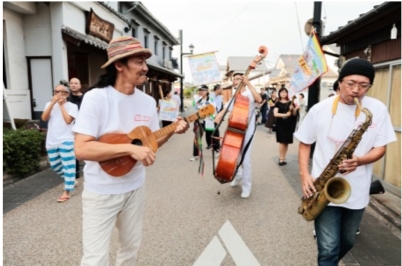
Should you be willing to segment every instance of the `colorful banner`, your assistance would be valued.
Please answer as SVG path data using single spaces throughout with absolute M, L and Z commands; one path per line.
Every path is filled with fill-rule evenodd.
M 188 58 L 193 80 L 193 84 L 196 86 L 203 84 L 207 84 L 211 83 L 220 82 L 222 78 L 221 78 L 219 69 L 219 65 L 216 59 L 215 52 L 207 53 L 189 56 Z
M 326 59 L 317 38 L 315 32 L 309 39 L 304 54 L 300 58 L 298 64 L 292 77 L 290 82 L 289 93 L 292 94 L 300 92 L 309 87 L 315 80 L 328 71 Z

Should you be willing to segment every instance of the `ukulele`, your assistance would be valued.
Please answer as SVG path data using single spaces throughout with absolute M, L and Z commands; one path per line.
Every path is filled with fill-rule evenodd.
M 127 134 L 119 133 L 109 133 L 101 136 L 98 140 L 100 142 L 112 144 L 125 144 L 130 143 L 134 145 L 150 147 L 154 153 L 158 148 L 157 140 L 175 131 L 178 122 L 173 123 L 154 132 L 153 132 L 146 126 L 139 126 L 135 128 Z M 136 165 L 137 160 L 128 155 L 99 162 L 99 163 L 103 170 L 110 175 L 116 177 L 120 177 L 126 175 Z M 183 119 L 188 123 L 190 123 L 198 119 L 206 117 L 215 113 L 215 109 L 213 105 L 210 104 L 200 109 L 195 113 Z

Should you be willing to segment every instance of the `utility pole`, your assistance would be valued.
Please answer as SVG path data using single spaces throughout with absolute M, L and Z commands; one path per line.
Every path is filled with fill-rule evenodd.
M 308 98 L 308 111 L 314 105 L 319 102 L 320 94 L 320 77 L 315 80 L 315 82 L 309 87 Z M 321 21 L 321 9 L 322 3 L 320 2 L 314 2 L 314 11 L 313 22 L 313 26 L 316 30 L 316 34 L 319 42 L 321 43 L 322 26 Z
M 179 31 L 180 45 L 180 72 L 181 76 L 183 76 L 183 56 L 182 58 L 183 50 L 183 36 L 181 28 Z M 183 100 L 183 78 L 184 77 L 180 77 L 180 98 L 181 102 L 180 107 L 180 112 L 183 112 L 184 110 L 183 105 L 184 107 Z
M 193 54 L 194 46 L 193 44 L 190 44 L 189 49 L 190 47 L 190 53 L 183 53 L 183 32 L 180 28 L 179 32 L 180 46 L 180 72 L 181 76 L 183 76 L 183 55 L 189 55 Z M 183 94 L 184 90 L 183 89 L 183 78 L 184 77 L 180 77 L 180 100 L 181 98 L 180 112 L 182 112 L 184 111 Z
M 308 102 L 307 111 L 309 111 L 312 106 L 319 102 L 320 94 L 320 83 L 321 79 L 320 77 L 315 80 L 315 82 L 309 87 L 308 98 Z M 321 13 L 322 3 L 320 2 L 314 2 L 313 26 L 316 30 L 316 35 L 319 42 L 321 44 L 322 25 L 321 22 Z M 311 146 L 310 158 L 312 158 L 314 153 L 315 148 L 315 144 L 314 142 Z

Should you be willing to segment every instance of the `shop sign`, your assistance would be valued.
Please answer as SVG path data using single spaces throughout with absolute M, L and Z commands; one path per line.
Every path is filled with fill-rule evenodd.
M 99 17 L 91 8 L 90 12 L 88 12 L 87 16 L 86 33 L 98 37 L 103 40 L 109 43 L 112 40 L 113 36 L 114 28 L 114 24 Z

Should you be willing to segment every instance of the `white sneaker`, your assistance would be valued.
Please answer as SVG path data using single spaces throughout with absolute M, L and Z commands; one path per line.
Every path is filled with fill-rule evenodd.
M 198 156 L 194 156 L 190 158 L 190 161 L 193 161 L 198 160 L 199 157 Z
M 231 183 L 232 188 L 233 187 L 236 187 L 241 181 L 241 179 L 238 179 L 234 178 Z
M 217 152 L 215 154 L 215 158 L 219 158 L 220 154 L 221 153 Z
M 241 195 L 241 198 L 248 198 L 250 196 L 251 192 L 249 191 L 243 191 Z

